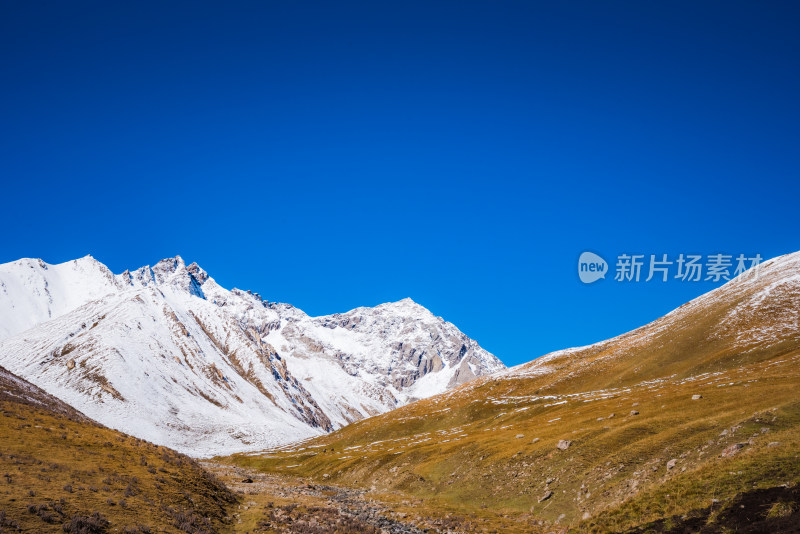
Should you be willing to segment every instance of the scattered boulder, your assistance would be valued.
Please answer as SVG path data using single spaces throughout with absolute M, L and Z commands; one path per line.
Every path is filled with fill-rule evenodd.
M 673 469 L 676 465 L 677 463 L 677 459 L 672 459 L 667 462 L 666 467 L 669 470 Z
M 534 444 L 540 441 L 540 438 L 536 437 L 538 438 L 534 438 L 531 442 L 533 444 Z
M 242 483 L 244 483 L 251 484 L 255 482 L 249 477 L 248 477 L 244 479 L 243 478 Z
M 703 396 L 699 394 L 695 394 L 693 395 L 692 396 L 692 400 L 699 400 L 703 398 Z
M 555 481 L 555 479 L 551 477 L 546 479 L 546 484 L 550 484 Z
M 725 448 L 722 452 L 720 456 L 724 458 L 733 456 L 745 447 L 746 443 L 735 443 Z
M 633 416 L 639 415 L 640 412 L 636 410 L 631 410 L 630 415 Z
M 524 438 L 524 434 L 518 434 L 514 437 L 517 439 Z
M 775 447 L 781 444 L 778 442 L 771 442 L 766 446 L 771 447 Z
M 330 474 L 326 473 L 324 474 L 323 475 L 323 479 L 326 479 L 330 478 Z
M 552 497 L 554 493 L 552 493 L 554 492 L 549 490 L 545 492 L 545 494 L 537 501 L 540 503 L 545 501 Z
M 567 440 L 560 440 L 557 445 L 557 448 L 561 450 L 566 450 L 571 446 L 572 442 L 573 441 Z
M 69 359 L 71 360 L 68 360 L 66 365 L 68 370 L 72 370 L 75 366 L 75 360 L 73 359 Z

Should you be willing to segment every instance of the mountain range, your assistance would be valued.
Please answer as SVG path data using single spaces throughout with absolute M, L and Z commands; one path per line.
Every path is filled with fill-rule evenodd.
M 25 483 L 5 490 L 3 506 L 22 519 L 19 525 L 67 525 L 66 520 L 100 522 L 92 510 L 102 509 L 118 525 L 131 525 L 141 517 L 122 501 L 145 507 L 164 531 L 334 532 L 341 521 L 354 521 L 370 532 L 600 532 L 798 532 L 800 507 L 800 252 L 777 257 L 631 332 L 587 346 L 560 350 L 509 369 L 452 325 L 409 299 L 322 317 L 311 317 L 291 305 L 269 302 L 251 292 L 224 289 L 196 264 L 186 265 L 180 257 L 116 275 L 90 256 L 54 266 L 28 258 L 0 266 L 0 413 L 5 430 L 0 458 L 9 485 L 19 470 Z M 47 491 L 48 500 L 24 504 L 21 496 Z M 199 457 L 218 456 L 200 465 L 163 445 Z M 102 457 L 107 464 L 97 472 L 90 467 Z M 0 529 L 12 525 L 0 509 Z M 224 485 L 206 470 L 224 476 Z
M 198 457 L 260 449 L 323 434 L 354 422 L 454 388 L 472 379 L 504 369 L 502 362 L 456 328 L 410 299 L 315 318 L 290 305 L 265 301 L 257 293 L 220 287 L 197 263 L 186 265 L 180 256 L 116 275 L 90 255 L 54 266 L 37 259 L 24 259 L 0 265 L 0 365 L 47 391 L 104 425 Z

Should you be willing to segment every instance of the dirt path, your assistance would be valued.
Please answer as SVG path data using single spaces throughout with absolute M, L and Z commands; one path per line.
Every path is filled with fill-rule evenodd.
M 242 496 L 242 503 L 233 515 L 233 532 L 276 533 L 306 532 L 311 533 L 358 532 L 368 534 L 419 534 L 445 531 L 427 521 L 409 517 L 406 513 L 370 497 L 362 490 L 310 483 L 302 479 L 271 475 L 234 466 L 210 462 L 202 462 L 202 466 L 224 481 L 233 491 Z

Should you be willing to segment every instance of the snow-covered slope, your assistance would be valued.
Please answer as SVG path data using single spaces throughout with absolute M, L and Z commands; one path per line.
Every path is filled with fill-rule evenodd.
M 89 256 L 80 259 L 56 265 L 49 265 L 38 259 L 23 259 L 0 266 L 0 309 L 2 313 L 0 324 L 0 339 L 4 339 L 53 318 L 58 317 L 91 300 L 104 296 L 117 290 L 119 283 L 112 273 L 103 265 Z
M 101 423 L 142 438 L 200 456 L 263 448 L 317 435 L 352 422 L 443 391 L 472 378 L 505 368 L 502 363 L 450 324 L 409 299 L 314 319 L 290 305 L 265 302 L 256 293 L 223 289 L 196 264 L 186 265 L 180 257 L 166 259 L 153 266 L 117 275 L 89 256 L 54 266 L 29 258 L 0 266 L 0 364 L 65 401 Z

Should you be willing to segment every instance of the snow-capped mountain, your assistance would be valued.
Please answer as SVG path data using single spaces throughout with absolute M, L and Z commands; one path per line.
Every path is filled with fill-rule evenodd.
M 324 433 L 346 424 L 443 391 L 476 377 L 505 368 L 502 363 L 455 327 L 409 299 L 322 317 L 310 317 L 292 305 L 267 302 L 254 293 L 222 288 L 196 264 L 186 265 L 179 256 L 117 275 L 91 256 L 52 266 L 40 260 L 26 259 L 0 265 L 0 364 L 107 426 L 199 456 L 258 449 Z

